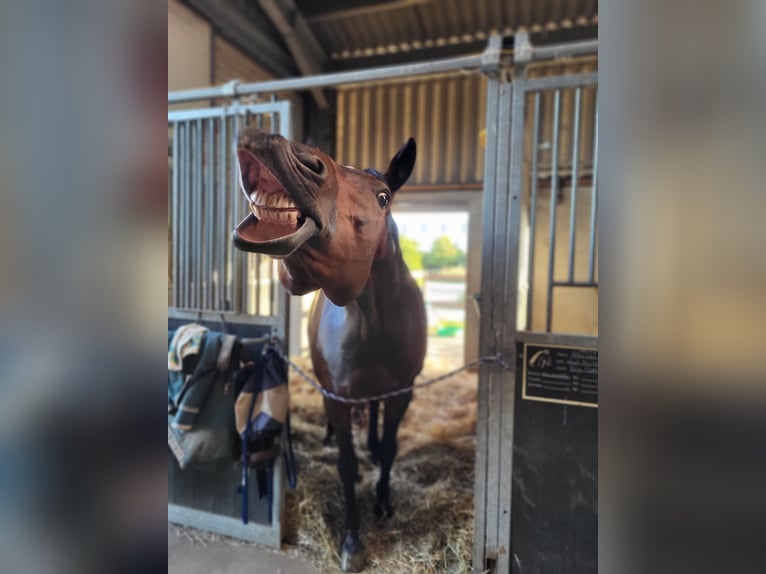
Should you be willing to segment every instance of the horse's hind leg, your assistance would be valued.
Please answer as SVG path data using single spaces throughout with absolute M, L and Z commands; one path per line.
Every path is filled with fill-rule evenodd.
M 326 428 L 326 434 L 323 440 L 323 445 L 326 446 L 330 446 L 332 443 L 333 429 L 331 424 L 329 420 L 328 420 Z
M 364 568 L 366 561 L 366 553 L 363 545 L 359 537 L 359 515 L 356 502 L 355 489 L 355 483 L 358 472 L 358 461 L 354 451 L 352 436 L 351 409 L 346 405 L 330 400 L 326 400 L 325 405 L 330 422 L 335 433 L 339 449 L 339 455 L 337 468 L 342 482 L 345 500 L 345 531 L 340 551 L 342 570 L 346 572 L 359 572 Z
M 411 393 L 386 400 L 384 414 L 384 427 L 382 440 L 378 452 L 380 463 L 380 476 L 376 488 L 376 498 L 375 513 L 378 518 L 391 517 L 393 513 L 390 501 L 390 472 L 397 450 L 396 437 L 399 425 L 411 399 Z
M 371 401 L 369 404 L 369 422 L 367 446 L 370 454 L 370 459 L 375 465 L 379 460 L 378 452 L 380 443 L 378 433 L 378 423 L 379 401 Z

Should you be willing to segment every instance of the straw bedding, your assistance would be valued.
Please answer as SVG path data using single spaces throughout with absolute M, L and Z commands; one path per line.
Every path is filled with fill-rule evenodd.
M 476 406 L 476 374 L 462 373 L 453 378 L 416 392 L 399 430 L 398 453 L 391 475 L 392 500 L 395 515 L 386 523 L 378 523 L 373 515 L 374 489 L 379 470 L 368 461 L 366 446 L 366 425 L 355 429 L 355 445 L 360 464 L 361 481 L 357 485 L 357 496 L 362 526 L 361 534 L 368 551 L 368 573 L 463 573 L 472 571 L 470 566 L 473 532 L 473 488 Z M 299 470 L 299 484 L 295 491 L 287 491 L 287 510 L 286 542 L 307 554 L 321 572 L 338 572 L 338 549 L 343 528 L 344 502 L 336 467 L 337 446 L 323 446 L 326 420 L 320 394 L 291 370 L 290 390 L 294 444 Z M 436 358 L 428 360 L 418 382 L 452 369 L 455 364 Z M 308 373 L 313 374 L 309 360 L 298 361 Z

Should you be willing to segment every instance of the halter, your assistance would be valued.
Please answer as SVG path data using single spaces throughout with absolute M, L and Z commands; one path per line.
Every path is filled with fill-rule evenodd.
M 369 168 L 362 170 L 365 172 L 370 174 L 379 180 L 387 185 L 388 185 L 388 183 L 383 175 L 378 171 L 373 168 Z

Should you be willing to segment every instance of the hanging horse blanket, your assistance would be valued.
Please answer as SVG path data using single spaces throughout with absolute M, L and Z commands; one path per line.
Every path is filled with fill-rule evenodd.
M 287 431 L 288 450 L 284 459 L 287 473 L 288 484 L 294 489 L 296 482 L 296 475 L 294 457 L 291 446 L 289 424 L 289 400 L 286 364 L 275 347 L 267 345 L 258 360 L 243 367 L 237 375 L 237 381 L 241 388 L 235 406 L 236 427 L 242 442 L 242 478 L 239 491 L 242 496 L 242 519 L 245 525 L 248 521 L 249 466 L 255 467 L 259 494 L 261 498 L 268 496 L 269 516 L 271 516 L 273 497 L 273 478 L 274 460 L 280 453 L 280 437 L 285 427 Z
M 233 462 L 236 437 L 234 423 L 234 407 L 236 392 L 233 380 L 235 370 L 239 365 L 239 344 L 236 336 L 210 331 L 199 325 L 191 326 L 186 325 L 169 336 L 168 365 L 168 443 L 182 469 L 192 465 L 200 468 L 217 469 Z

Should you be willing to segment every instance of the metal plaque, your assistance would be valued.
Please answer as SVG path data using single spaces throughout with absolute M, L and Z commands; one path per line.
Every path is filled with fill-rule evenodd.
M 543 345 L 524 343 L 523 352 L 523 366 L 522 399 L 590 407 L 598 407 L 598 351 L 592 348 L 552 345 Z

